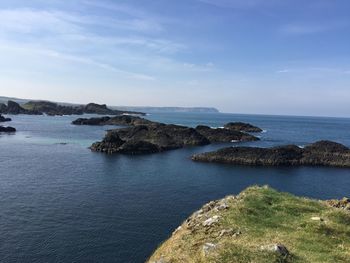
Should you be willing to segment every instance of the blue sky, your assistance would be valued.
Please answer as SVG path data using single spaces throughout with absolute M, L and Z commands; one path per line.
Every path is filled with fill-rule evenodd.
M 273 114 L 339 116 L 350 116 L 350 2 L 345 0 L 182 0 L 131 0 L 127 1 L 97 0 L 78 0 L 74 1 L 52 0 L 0 0 L 0 95 L 83 103 L 91 101 L 113 105 L 192 106 L 214 106 L 225 112 Z

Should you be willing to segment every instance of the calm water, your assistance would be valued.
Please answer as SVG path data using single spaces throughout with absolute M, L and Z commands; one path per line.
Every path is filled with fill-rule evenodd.
M 162 241 L 191 213 L 210 200 L 221 198 L 228 194 L 235 194 L 252 184 L 268 184 L 278 189 L 300 195 L 323 199 L 350 196 L 350 170 L 334 168 L 259 168 L 212 164 L 193 163 L 189 158 L 192 154 L 215 149 L 229 144 L 215 145 L 182 149 L 154 155 L 130 157 L 126 156 L 111 156 L 90 152 L 87 148 L 92 142 L 101 139 L 108 127 L 87 127 L 69 125 L 75 117 L 13 116 L 14 121 L 10 124 L 20 131 L 15 135 L 0 135 L 0 262 L 143 262 Z M 350 119 L 264 116 L 217 114 L 155 114 L 147 117 L 154 120 L 191 126 L 202 124 L 218 127 L 229 121 L 248 121 L 261 127 L 267 131 L 261 134 L 262 141 L 244 144 L 251 145 L 268 146 L 293 143 L 301 146 L 320 139 L 334 140 L 350 147 Z

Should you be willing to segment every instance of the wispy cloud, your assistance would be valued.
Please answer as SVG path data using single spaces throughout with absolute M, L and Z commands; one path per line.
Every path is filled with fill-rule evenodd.
M 270 5 L 277 2 L 274 0 L 197 0 L 197 1 L 208 4 L 213 5 L 218 7 L 229 8 L 238 8 L 238 9 L 242 8 L 244 9 L 257 7 L 263 5 Z
M 321 33 L 346 27 L 350 24 L 344 21 L 332 21 L 334 22 L 329 22 L 325 25 L 324 22 L 306 22 L 300 23 L 302 22 L 288 24 L 281 27 L 280 30 L 283 34 L 292 35 L 305 35 Z
M 118 73 L 123 73 L 129 77 L 153 81 L 156 77 L 145 73 L 134 73 L 128 69 L 132 68 L 139 68 L 141 72 L 146 71 L 148 66 L 153 67 L 155 61 L 161 64 L 164 60 L 166 65 L 159 65 L 159 69 L 175 65 L 179 67 L 185 62 L 176 61 L 168 56 L 187 49 L 187 45 L 166 38 L 156 37 L 152 34 L 164 29 L 158 22 L 150 18 L 140 11 L 136 11 L 126 6 L 112 5 L 106 5 L 101 2 L 93 2 L 85 1 L 86 4 L 120 11 L 126 14 L 122 19 L 118 19 L 97 13 L 93 15 L 83 15 L 77 12 L 56 10 L 40 10 L 31 8 L 7 9 L 0 10 L 0 37 L 6 40 L 6 45 L 21 47 L 29 52 L 38 53 L 38 50 L 42 50 L 41 54 L 63 60 L 95 66 L 99 68 Z
M 308 74 L 333 74 L 342 75 L 346 74 L 350 74 L 350 70 L 345 68 L 333 67 L 301 67 L 299 68 L 291 68 L 278 70 L 275 72 L 279 74 L 292 73 L 296 73 L 301 74 L 299 73 Z

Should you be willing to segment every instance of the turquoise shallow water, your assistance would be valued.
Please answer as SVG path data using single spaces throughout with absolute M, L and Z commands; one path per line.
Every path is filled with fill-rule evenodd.
M 102 138 L 106 130 L 112 127 L 90 127 L 69 125 L 76 116 L 53 117 L 43 116 L 13 116 L 12 124 L 20 131 L 15 135 L 0 135 L 0 262 L 143 262 L 162 241 L 190 214 L 206 202 L 231 194 L 235 194 L 251 184 L 268 184 L 278 189 L 300 195 L 323 199 L 350 196 L 350 169 L 313 167 L 273 168 L 236 166 L 213 164 L 194 163 L 189 158 L 192 154 L 215 149 L 224 146 L 238 144 L 222 144 L 187 148 L 154 155 L 138 156 L 111 156 L 90 152 L 87 148 L 91 143 Z M 293 143 L 302 146 L 320 139 L 334 140 L 350 146 L 350 119 L 219 114 L 155 114 L 146 117 L 154 120 L 191 126 L 202 124 L 218 127 L 229 121 L 246 121 L 262 127 L 266 132 L 260 134 L 262 141 L 242 144 L 247 145 L 269 146 Z

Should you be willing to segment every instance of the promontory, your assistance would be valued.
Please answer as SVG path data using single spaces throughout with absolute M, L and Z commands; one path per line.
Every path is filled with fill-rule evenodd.
M 254 262 L 261 263 L 316 263 L 349 262 L 350 248 L 350 200 L 346 198 L 338 200 L 323 201 L 297 197 L 287 193 L 280 192 L 268 187 L 259 187 L 255 186 L 245 190 L 238 195 L 227 196 L 223 199 L 209 202 L 193 214 L 178 227 L 164 243 L 159 246 L 152 256 L 148 259 L 147 263 L 207 263 L 211 262 L 226 263 L 250 263 Z

